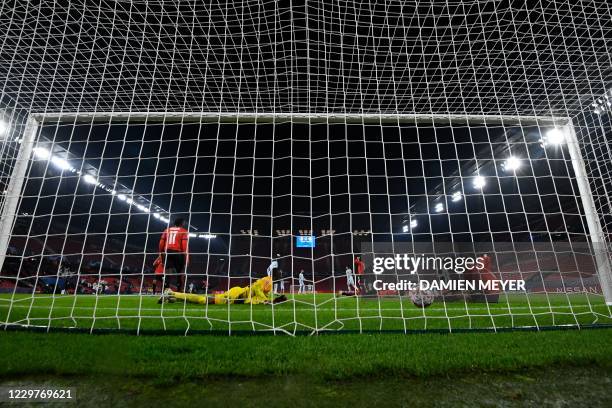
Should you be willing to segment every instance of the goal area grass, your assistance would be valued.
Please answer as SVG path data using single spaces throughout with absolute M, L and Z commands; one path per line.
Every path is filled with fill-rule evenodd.
M 609 386 L 612 381 L 612 329 L 602 329 L 523 332 L 437 334 L 433 333 L 408 335 L 383 333 L 306 336 L 136 336 L 121 334 L 47 333 L 0 331 L 0 385 L 18 385 L 31 384 L 75 387 L 79 406 L 93 406 L 100 403 L 117 404 L 121 406 L 209 404 L 256 406 L 287 406 L 290 402 L 299 406 L 362 406 L 383 398 L 389 406 L 456 406 L 458 394 L 467 405 L 542 405 L 587 404 L 593 406 L 610 406 Z
M 70 295 L 4 295 L 0 300 L 0 318 L 13 324 L 0 331 L 0 385 L 75 386 L 79 406 L 117 405 L 124 406 L 205 404 L 284 407 L 291 401 L 298 406 L 368 406 L 370 401 L 383 400 L 391 406 L 441 405 L 456 406 L 458 394 L 470 405 L 542 405 L 585 404 L 608 407 L 612 402 L 608 387 L 612 381 L 612 332 L 609 309 L 598 294 L 538 294 L 502 296 L 497 303 L 436 302 L 427 309 L 419 309 L 404 297 L 356 298 L 317 293 L 289 296 L 289 301 L 275 305 L 233 305 L 157 304 L 158 296 Z M 27 324 L 36 330 L 20 330 Z M 290 336 L 286 333 L 319 334 Z M 528 329 L 506 331 L 510 327 Z
M 396 331 L 400 332 L 427 331 L 499 330 L 510 328 L 536 329 L 549 327 L 605 325 L 612 325 L 612 314 L 600 295 L 559 293 L 516 295 L 501 295 L 498 302 L 467 302 L 461 298 L 451 301 L 435 301 L 429 308 L 419 309 L 406 297 L 391 296 L 379 297 L 350 297 L 319 293 L 313 294 L 288 295 L 289 301 L 274 305 L 233 304 L 229 305 L 202 305 L 186 303 L 157 304 L 158 296 L 120 295 L 0 295 L 0 321 L 19 326 L 24 325 L 47 329 L 73 328 L 88 331 L 120 330 L 132 333 L 154 333 L 168 331 L 182 333 L 245 333 L 274 331 L 290 334 L 336 331 L 363 332 Z

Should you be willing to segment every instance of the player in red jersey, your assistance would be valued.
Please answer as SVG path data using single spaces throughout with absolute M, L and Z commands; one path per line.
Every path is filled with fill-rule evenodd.
M 354 269 L 355 273 L 351 273 L 351 278 L 350 279 L 354 279 L 354 290 L 351 290 L 350 284 L 347 283 L 348 291 L 340 291 L 340 294 L 346 296 L 366 295 L 365 270 L 365 263 L 361 260 L 359 256 L 356 256 L 354 260 Z M 346 273 L 347 271 L 347 280 L 349 279 L 349 270 L 351 272 L 353 271 L 347 265 Z
M 484 254 L 481 258 L 481 268 L 475 267 L 465 272 L 462 279 L 473 281 L 478 287 L 478 281 L 485 282 L 498 279 L 492 271 L 492 259 L 488 254 Z M 469 299 L 474 302 L 479 302 L 498 303 L 500 292 L 491 290 L 477 290 L 470 294 Z
M 155 275 L 153 281 L 153 294 L 157 294 L 158 282 L 160 283 L 159 287 L 163 289 L 163 285 L 165 268 L 162 260 L 162 256 L 160 254 L 155 260 L 153 264 L 154 270 Z
M 365 271 L 365 263 L 361 260 L 359 256 L 356 256 L 354 261 L 356 274 L 357 286 L 359 290 L 359 294 L 365 294 L 366 292 Z
M 168 276 L 175 276 L 177 279 L 176 285 L 178 290 L 183 292 L 185 291 L 184 284 L 185 280 L 184 269 L 187 265 L 189 261 L 188 244 L 188 232 L 184 227 L 184 220 L 181 218 L 177 218 L 174 223 L 173 227 L 166 228 L 162 234 L 159 244 L 159 250 L 164 268 L 165 281 L 164 288 L 169 287 Z

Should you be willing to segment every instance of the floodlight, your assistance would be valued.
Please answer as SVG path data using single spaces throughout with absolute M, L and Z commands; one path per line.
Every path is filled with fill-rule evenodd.
M 474 188 L 481 189 L 486 185 L 486 181 L 484 177 L 482 176 L 476 176 L 473 181 L 473 184 Z
M 0 120 L 0 136 L 5 135 L 9 130 L 9 125 L 6 121 L 2 120 Z
M 521 160 L 514 156 L 510 156 L 503 164 L 502 166 L 505 171 L 515 171 L 522 166 Z
M 43 147 L 35 147 L 33 150 L 34 155 L 39 159 L 44 160 L 45 160 L 49 159 L 50 155 L 50 154 L 49 150 Z
M 83 176 L 83 181 L 89 184 L 97 184 L 98 182 L 96 178 L 89 174 L 87 174 Z
M 53 164 L 62 170 L 66 170 L 71 169 L 71 167 L 69 163 L 65 160 L 56 156 L 52 156 L 51 160 Z
M 559 145 L 565 142 L 565 137 L 564 133 L 561 129 L 557 128 L 553 128 L 546 133 L 546 143 L 549 144 L 555 145 Z

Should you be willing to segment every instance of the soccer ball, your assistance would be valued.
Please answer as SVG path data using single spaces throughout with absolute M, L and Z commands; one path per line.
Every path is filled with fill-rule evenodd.
M 433 302 L 435 297 L 435 293 L 430 290 L 417 290 L 409 292 L 409 296 L 411 300 L 416 307 L 423 308 L 429 307 Z

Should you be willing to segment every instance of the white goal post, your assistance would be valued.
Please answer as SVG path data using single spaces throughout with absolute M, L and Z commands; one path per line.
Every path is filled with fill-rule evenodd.
M 584 162 L 571 118 L 562 117 L 483 115 L 433 115 L 387 114 L 341 115 L 270 113 L 180 112 L 107 112 L 77 113 L 63 112 L 61 113 L 31 113 L 27 120 L 15 166 L 6 192 L 0 225 L 0 269 L 4 262 L 28 167 L 41 125 L 59 124 L 106 123 L 204 123 L 208 122 L 225 123 L 251 123 L 255 124 L 288 122 L 312 124 L 319 123 L 353 123 L 357 124 L 412 123 L 480 125 L 552 126 L 563 129 L 566 136 L 572 164 L 579 190 L 580 199 L 589 230 L 588 235 L 592 243 L 597 265 L 597 272 L 606 304 L 612 306 L 612 273 L 610 255 L 606 250 L 607 245 L 585 169 Z

